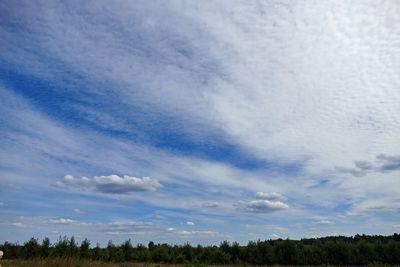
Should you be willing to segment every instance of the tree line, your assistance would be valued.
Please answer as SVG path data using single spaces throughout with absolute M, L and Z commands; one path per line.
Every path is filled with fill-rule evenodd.
M 204 246 L 198 245 L 194 247 L 187 243 L 183 245 L 156 244 L 152 241 L 146 246 L 142 244 L 133 246 L 130 239 L 119 245 L 115 245 L 110 240 L 105 248 L 98 244 L 94 247 L 90 247 L 90 241 L 86 239 L 79 245 L 74 238 L 60 237 L 56 243 L 51 244 L 49 238 L 44 238 L 40 244 L 37 239 L 33 238 L 21 245 L 7 242 L 0 246 L 0 250 L 3 250 L 5 258 L 14 259 L 53 258 L 76 258 L 120 262 L 144 262 L 174 264 L 182 264 L 186 263 L 197 264 L 236 264 L 269 265 L 275 264 L 284 265 L 320 265 L 324 264 L 341 265 L 365 265 L 369 263 L 400 264 L 400 235 L 396 233 L 390 236 L 379 236 L 357 235 L 352 237 L 338 236 L 292 240 L 286 239 L 249 241 L 246 246 L 241 246 L 236 242 L 232 243 L 225 241 L 218 246 Z

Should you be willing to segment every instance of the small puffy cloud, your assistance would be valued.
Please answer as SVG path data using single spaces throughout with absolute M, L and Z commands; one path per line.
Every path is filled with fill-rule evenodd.
M 247 202 L 241 201 L 236 205 L 239 210 L 247 212 L 256 213 L 268 213 L 280 210 L 288 209 L 286 208 L 290 207 L 286 204 L 280 201 L 260 200 L 253 200 L 255 201 L 251 201 Z
M 193 226 L 195 225 L 195 223 L 190 221 L 188 221 L 187 220 L 186 225 Z
M 101 176 L 95 176 L 91 179 L 86 177 L 79 178 L 75 178 L 71 175 L 65 175 L 64 178 L 56 183 L 56 186 L 60 188 L 69 188 L 90 189 L 94 191 L 109 194 L 127 194 L 136 192 L 151 191 L 155 191 L 162 186 L 157 180 L 146 177 L 141 178 L 126 176 L 121 177 L 117 175 Z
M 157 187 L 161 187 L 161 184 L 156 180 L 146 177 L 140 178 L 125 176 L 123 178 L 116 175 L 111 175 L 109 176 L 104 176 L 94 177 L 94 182 L 95 180 L 97 190 L 104 193 L 119 194 L 144 191 L 156 191 Z
M 238 210 L 246 212 L 257 213 L 268 213 L 289 208 L 289 206 L 282 202 L 285 198 L 285 197 L 278 193 L 272 192 L 271 193 L 257 192 L 256 195 L 256 200 L 250 201 L 240 201 L 235 205 Z
M 79 178 L 74 178 L 72 175 L 66 174 L 62 180 L 56 183 L 57 186 L 62 187 L 68 186 L 73 187 L 82 187 L 87 186 L 91 184 L 91 180 L 89 178 L 85 177 Z
M 286 198 L 281 194 L 275 192 L 267 193 L 262 192 L 258 192 L 256 193 L 256 197 L 257 199 L 268 200 L 274 201 L 281 200 L 286 200 Z
M 72 210 L 76 213 L 80 214 L 84 213 L 82 211 L 78 209 L 76 209 Z

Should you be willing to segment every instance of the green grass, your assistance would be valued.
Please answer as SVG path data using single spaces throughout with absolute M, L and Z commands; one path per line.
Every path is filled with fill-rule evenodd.
M 244 265 L 214 265 L 192 264 L 179 264 L 175 265 L 171 264 L 158 264 L 144 263 L 122 262 L 123 263 L 104 262 L 87 260 L 71 259 L 35 259 L 31 260 L 4 260 L 0 261 L 2 267 L 93 267 L 157 267 L 244 267 Z M 368 264 L 367 267 L 400 267 L 400 266 L 389 265 L 381 264 Z M 246 264 L 245 267 L 250 267 L 253 265 Z M 333 266 L 335 265 L 321 265 L 327 267 Z M 280 265 L 273 265 L 278 267 Z

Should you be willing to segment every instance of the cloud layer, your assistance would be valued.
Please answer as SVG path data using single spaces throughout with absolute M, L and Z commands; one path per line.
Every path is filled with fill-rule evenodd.
M 347 234 L 363 233 L 382 234 L 393 231 L 400 205 L 399 191 L 400 81 L 400 5 L 398 1 L 308 1 L 287 3 L 283 1 L 140 1 L 130 2 L 117 0 L 113 6 L 104 0 L 79 2 L 17 1 L 5 0 L 0 3 L 0 111 L 1 207 L 0 221 L 6 222 L 17 216 L 48 214 L 46 225 L 61 231 L 61 226 L 69 225 L 72 233 L 96 220 L 102 230 L 93 235 L 107 240 L 109 234 L 121 237 L 127 232 L 159 233 L 164 238 L 179 234 L 179 242 L 201 240 L 201 235 L 218 244 L 218 238 L 242 240 L 283 236 L 277 229 L 288 229 L 284 236 L 296 238 L 336 233 Z M 9 238 L 20 236 L 23 242 L 30 236 L 27 220 L 20 219 L 7 226 Z M 124 227 L 109 225 L 111 221 L 128 222 Z M 152 222 L 129 227 L 129 222 Z M 258 225 L 257 229 L 242 226 L 244 219 L 248 225 Z M 131 174 L 138 177 L 98 174 Z

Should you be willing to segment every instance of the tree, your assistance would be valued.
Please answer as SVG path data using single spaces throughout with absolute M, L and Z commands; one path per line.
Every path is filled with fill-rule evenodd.
M 41 257 L 43 258 L 47 258 L 50 254 L 50 241 L 48 237 L 45 237 L 42 242 L 41 249 Z
M 66 236 L 63 237 L 63 238 L 60 236 L 57 243 L 56 243 L 54 248 L 54 252 L 53 256 L 58 257 L 67 257 L 68 241 Z
M 274 253 L 278 264 L 287 265 L 297 265 L 298 263 L 298 256 L 299 252 L 295 242 L 288 239 L 281 241 L 274 247 Z
M 37 240 L 38 239 L 36 239 L 32 237 L 29 241 L 24 244 L 23 250 L 24 258 L 28 259 L 31 258 L 36 258 L 40 256 L 41 252 L 41 248 Z
M 121 245 L 121 247 L 123 255 L 123 259 L 126 261 L 128 261 L 132 260 L 133 248 L 132 244 L 130 239 L 126 241 Z
M 74 236 L 72 236 L 69 241 L 68 243 L 67 250 L 67 257 L 73 258 L 71 257 L 77 257 L 78 255 L 78 251 L 79 251 L 77 246 L 77 242 L 76 244 Z
M 90 258 L 91 253 L 90 248 L 90 242 L 89 240 L 85 238 L 82 242 L 80 248 L 80 258 Z

